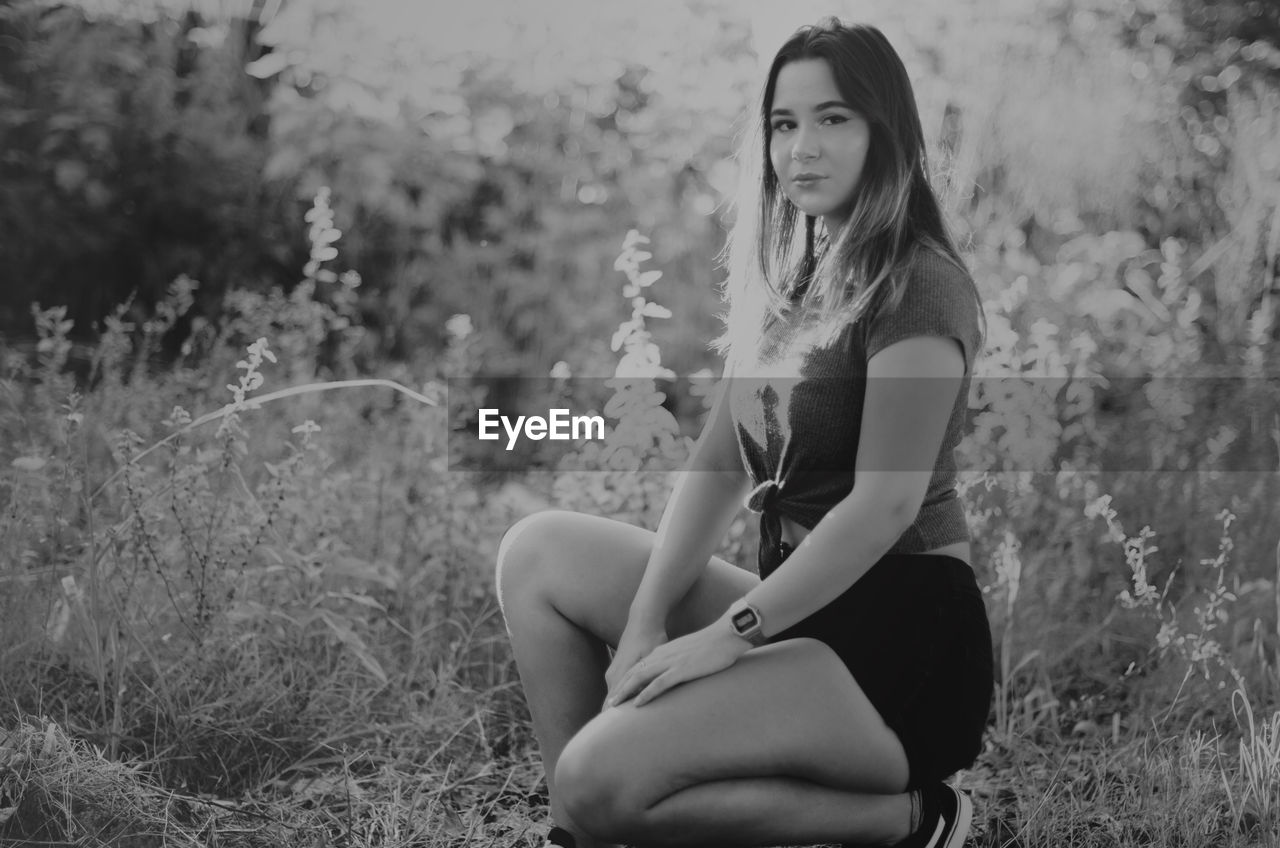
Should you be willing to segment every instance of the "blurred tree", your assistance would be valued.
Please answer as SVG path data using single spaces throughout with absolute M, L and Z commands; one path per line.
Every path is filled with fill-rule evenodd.
M 634 227 L 650 236 L 665 279 L 652 294 L 679 317 L 653 328 L 677 371 L 713 364 L 703 345 L 713 333 L 721 213 L 736 181 L 730 150 L 758 85 L 760 57 L 818 2 L 790 8 L 709 0 L 662 0 L 643 6 L 563 0 L 554 13 L 512 0 L 467 4 L 318 0 L 141 0 L 137 2 L 18 0 L 0 9 L 0 328 L 28 334 L 28 301 L 68 302 L 80 330 L 136 289 L 140 310 L 180 272 L 199 278 L 204 311 L 211 314 L 226 288 L 291 287 L 306 256 L 300 216 L 321 185 L 332 186 L 343 264 L 362 271 L 364 318 L 385 354 L 403 357 L 439 352 L 446 318 L 465 311 L 489 340 L 484 368 L 541 372 L 561 358 L 577 370 L 599 368 L 598 343 L 624 315 L 613 264 L 622 234 Z M 951 0 L 910 6 L 874 0 L 857 4 L 858 14 L 882 26 L 905 55 L 930 138 L 946 138 L 935 161 L 949 186 L 962 237 L 971 248 L 1051 264 L 1065 244 L 1085 233 L 1137 232 L 1137 253 L 1101 263 L 1115 289 L 1170 236 L 1183 240 L 1212 314 L 1207 331 L 1230 347 L 1255 318 L 1268 256 L 1274 267 L 1276 156 L 1265 141 L 1274 122 L 1277 62 L 1275 4 L 1231 0 L 1207 5 L 1178 0 Z
M 440 349 L 444 322 L 454 311 L 472 314 L 478 332 L 494 334 L 489 351 L 507 350 L 506 361 L 485 362 L 484 367 L 546 370 L 558 359 L 581 357 L 581 338 L 601 338 L 621 318 L 621 300 L 605 296 L 623 282 L 612 267 L 622 233 L 634 225 L 653 235 L 673 282 L 665 301 L 683 315 L 702 319 L 702 339 L 712 336 L 716 253 L 722 236 L 712 216 L 719 198 L 711 176 L 725 165 L 752 66 L 745 27 L 724 21 L 716 8 L 667 2 L 659 12 L 592 3 L 553 19 L 511 2 L 416 12 L 417 27 L 376 12 L 315 0 L 292 3 L 262 35 L 282 60 L 255 70 L 278 80 L 271 104 L 273 152 L 266 175 L 294 178 L 302 193 L 327 183 L 346 204 L 344 256 L 361 271 L 374 298 L 366 322 L 380 329 L 385 351 L 395 356 Z M 664 339 L 679 348 L 673 359 L 697 368 L 709 359 L 703 345 L 686 337 Z M 598 31 L 631 33 L 624 50 L 590 35 Z M 565 48 L 550 60 L 546 45 L 551 38 Z
M 265 86 L 241 72 L 246 61 L 256 58 L 255 22 L 244 20 L 208 24 L 195 12 L 149 19 L 94 18 L 74 6 L 19 0 L 0 9 L 0 233 L 0 332 L 29 335 L 28 303 L 67 304 L 80 336 L 90 333 L 91 323 L 135 292 L 143 312 L 178 274 L 186 273 L 204 282 L 200 298 L 209 302 L 227 285 L 296 274 L 306 255 L 299 214 L 284 206 L 290 198 L 258 179 L 266 156 Z

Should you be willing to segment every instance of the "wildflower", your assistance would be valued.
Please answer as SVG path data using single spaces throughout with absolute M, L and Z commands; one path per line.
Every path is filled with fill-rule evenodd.
M 1085 505 L 1084 514 L 1087 518 L 1103 517 L 1108 527 L 1108 537 L 1111 541 L 1122 544 L 1126 542 L 1126 537 L 1119 523 L 1116 519 L 1117 513 L 1115 509 L 1111 507 L 1111 495 L 1105 494 Z
M 263 358 L 273 363 L 277 362 L 275 355 L 268 348 L 267 338 L 261 337 L 247 348 L 252 358 L 256 360 L 254 363 L 255 367 L 260 364 Z
M 460 341 L 472 334 L 473 330 L 473 326 L 470 316 L 466 314 L 456 314 L 446 321 L 446 330 L 451 337 Z
M 269 350 L 267 339 L 260 338 L 248 347 L 249 356 L 247 360 L 241 360 L 234 364 L 236 368 L 245 370 L 245 374 L 241 375 L 239 385 L 228 384 L 227 388 L 233 393 L 235 408 L 245 408 L 245 395 L 250 392 L 255 391 L 263 385 L 265 380 L 258 370 L 264 359 L 273 363 L 277 361 L 276 356 Z
M 1125 552 L 1126 561 L 1132 573 L 1136 598 L 1129 597 L 1127 592 L 1122 594 L 1121 600 L 1129 609 L 1138 604 L 1156 603 L 1159 593 L 1155 586 L 1149 583 L 1147 579 L 1146 559 L 1149 555 L 1158 551 L 1157 547 L 1148 545 L 1147 541 L 1156 535 L 1149 526 L 1144 526 L 1136 537 L 1125 539 L 1123 543 Z
M 113 444 L 114 451 L 118 456 L 123 457 L 126 461 L 132 458 L 143 443 L 142 437 L 135 432 L 129 429 L 124 429 L 117 434 Z
M 1020 587 L 1022 564 L 1019 555 L 1021 543 L 1011 532 L 1006 530 L 1004 540 L 999 543 L 995 556 L 998 582 L 1006 590 L 1006 602 L 1008 609 L 1012 614 Z
M 301 435 L 303 445 L 307 447 L 311 446 L 311 435 L 321 431 L 321 427 L 312 420 L 307 418 L 307 420 L 291 429 L 292 433 Z
M 73 391 L 69 395 L 67 399 L 61 406 L 65 413 L 63 418 L 72 425 L 72 428 L 79 427 L 83 422 L 84 418 L 83 414 L 79 411 L 82 399 L 81 394 Z
M 1112 499 L 1110 494 L 1105 494 L 1086 505 L 1084 509 L 1085 517 L 1094 518 L 1104 514 L 1106 518 L 1114 519 L 1116 512 L 1109 507 Z
M 162 422 L 166 427 L 175 428 L 180 428 L 189 425 L 193 419 L 189 412 L 179 405 L 175 405 L 169 416 Z

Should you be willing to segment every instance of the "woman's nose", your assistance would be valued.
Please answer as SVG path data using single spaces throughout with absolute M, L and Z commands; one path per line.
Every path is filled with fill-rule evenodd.
M 813 140 L 812 136 L 802 133 L 796 139 L 792 147 L 791 154 L 792 158 L 796 161 L 807 161 L 813 159 L 818 155 L 816 143 Z

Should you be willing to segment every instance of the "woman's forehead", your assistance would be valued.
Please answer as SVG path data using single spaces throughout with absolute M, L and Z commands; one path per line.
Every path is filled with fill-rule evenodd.
M 780 69 L 776 82 L 771 110 L 781 109 L 791 111 L 814 108 L 821 104 L 843 101 L 829 64 L 824 59 L 804 59 L 787 63 Z

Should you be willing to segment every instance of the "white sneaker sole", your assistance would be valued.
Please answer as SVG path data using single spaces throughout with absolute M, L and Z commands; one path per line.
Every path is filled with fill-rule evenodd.
M 973 813 L 972 801 L 967 794 L 948 786 L 947 788 L 956 795 L 958 803 L 957 815 L 954 821 L 949 822 L 944 818 L 940 819 L 934 834 L 926 844 L 930 848 L 962 848 L 970 829 Z

